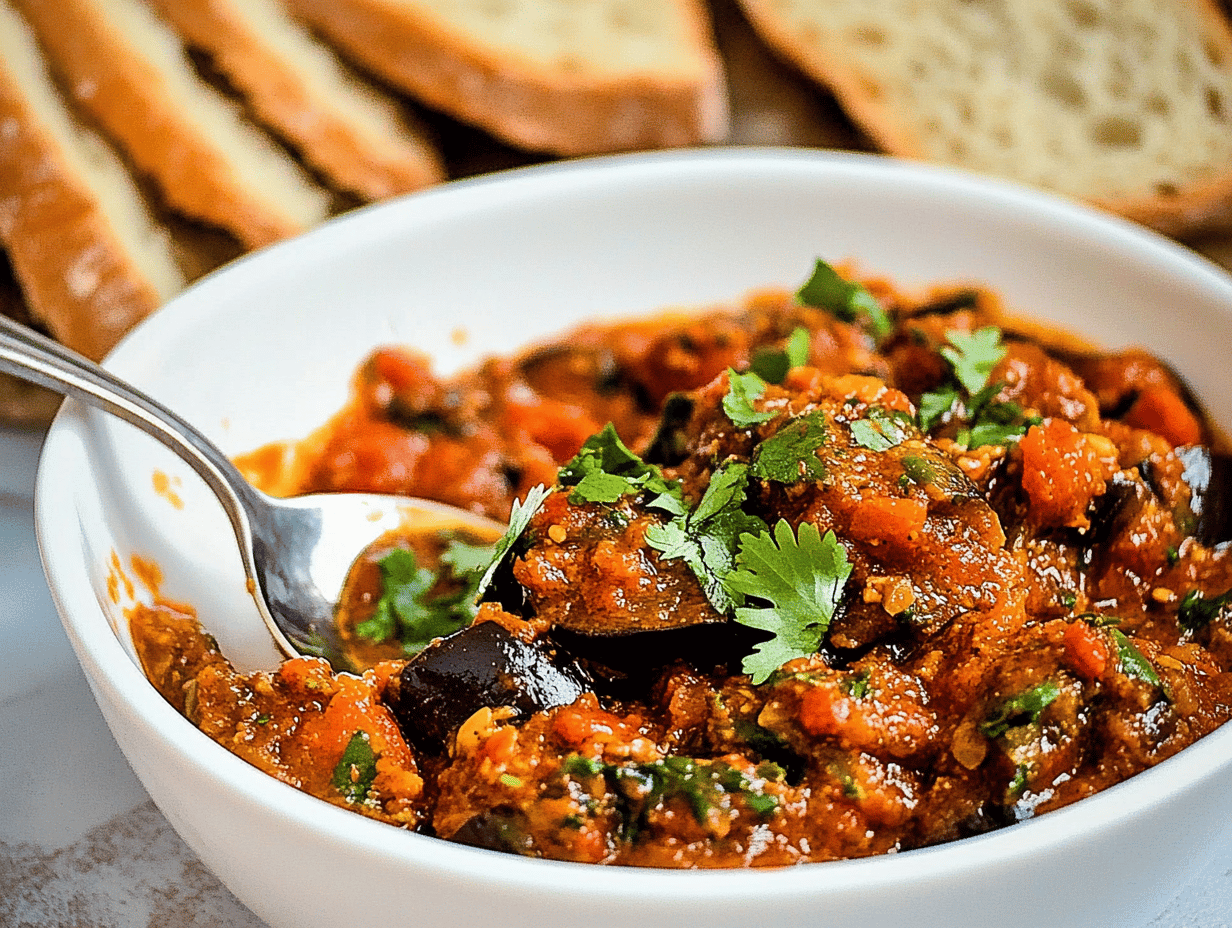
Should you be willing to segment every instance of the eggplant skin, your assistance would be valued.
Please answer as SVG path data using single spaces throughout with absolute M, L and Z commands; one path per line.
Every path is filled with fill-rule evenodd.
M 555 707 L 570 704 L 594 688 L 589 676 L 572 657 L 543 640 L 527 641 L 517 638 L 498 622 L 477 623 L 438 641 L 417 655 L 391 680 L 384 697 L 405 738 L 421 753 L 439 756 L 447 754 L 460 725 L 480 708 L 510 707 L 522 718 Z

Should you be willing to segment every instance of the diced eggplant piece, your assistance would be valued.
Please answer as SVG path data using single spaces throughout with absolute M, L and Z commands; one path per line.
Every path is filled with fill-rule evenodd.
M 470 819 L 451 835 L 441 835 L 449 840 L 474 847 L 508 853 L 532 856 L 533 842 L 527 834 L 525 816 L 516 810 L 498 807 L 481 813 Z
M 1232 540 L 1232 456 L 1213 451 L 1206 446 L 1191 446 L 1176 449 L 1184 467 L 1183 479 L 1191 491 L 1190 508 L 1195 519 L 1192 533 L 1199 541 L 1211 546 Z
M 1089 513 L 1090 527 L 1081 538 L 1081 547 L 1088 550 L 1101 547 L 1116 535 L 1123 531 L 1135 512 L 1139 511 L 1149 494 L 1147 486 L 1143 481 L 1121 472 L 1114 475 L 1107 485 L 1105 492 L 1096 498 Z
M 391 681 L 385 699 L 405 737 L 421 752 L 438 756 L 446 754 L 460 725 L 480 708 L 510 707 L 523 719 L 536 712 L 571 703 L 593 687 L 589 676 L 573 658 L 541 641 L 521 641 L 497 622 L 485 622 L 469 627 L 443 639 L 421 652 Z

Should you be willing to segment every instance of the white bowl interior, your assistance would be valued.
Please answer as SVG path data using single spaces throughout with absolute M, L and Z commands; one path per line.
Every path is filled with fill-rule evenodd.
M 1181 370 L 1224 427 L 1232 429 L 1232 281 L 1181 247 L 1118 221 L 1013 186 L 874 157 L 749 150 L 644 155 L 558 165 L 450 185 L 346 216 L 306 236 L 245 259 L 197 284 L 130 335 L 107 364 L 198 424 L 230 454 L 307 433 L 341 405 L 355 364 L 377 343 L 404 343 L 432 354 L 442 373 L 566 329 L 579 320 L 738 300 L 754 287 L 798 284 L 816 257 L 845 260 L 911 288 L 956 279 L 991 285 L 1011 310 L 1071 328 L 1108 347 L 1143 344 Z M 162 593 L 194 604 L 231 658 L 244 667 L 272 666 L 277 656 L 245 591 L 243 574 L 223 512 L 184 463 L 129 427 L 68 402 L 48 436 L 39 473 L 37 524 L 50 585 L 77 653 L 121 747 L 168 818 L 238 897 L 274 925 L 337 925 L 338 913 L 420 924 L 465 924 L 500 894 L 504 924 L 556 923 L 581 910 L 590 922 L 816 924 L 963 924 L 972 900 L 992 885 L 1008 896 L 1019 881 L 1054 880 L 1054 897 L 998 911 L 999 925 L 1128 925 L 1157 911 L 1232 818 L 1232 800 L 1217 782 L 1232 771 L 1232 731 L 1222 730 L 1160 767 L 1076 806 L 989 836 L 890 858 L 819 865 L 772 873 L 682 874 L 580 867 L 503 857 L 399 832 L 324 805 L 268 779 L 202 736 L 161 701 L 134 665 L 115 594 L 113 555 L 127 569 L 133 554 L 155 559 L 163 571 Z M 392 884 L 355 899 L 343 880 Z M 268 872 L 289 862 L 302 868 L 289 891 L 287 875 Z M 429 885 L 437 887 L 420 911 L 408 900 Z M 166 475 L 174 492 L 156 489 L 154 474 Z

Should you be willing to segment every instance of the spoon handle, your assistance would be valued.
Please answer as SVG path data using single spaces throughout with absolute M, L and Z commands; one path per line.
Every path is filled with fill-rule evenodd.
M 0 372 L 8 373 L 79 400 L 120 417 L 161 442 L 191 466 L 218 496 L 241 542 L 250 541 L 249 515 L 255 493 L 227 457 L 193 426 L 152 398 L 91 361 L 28 327 L 0 315 Z

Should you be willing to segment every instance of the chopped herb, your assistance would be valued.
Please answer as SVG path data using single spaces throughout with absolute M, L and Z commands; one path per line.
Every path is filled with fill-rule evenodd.
M 808 361 L 810 337 L 809 332 L 805 327 L 796 327 L 790 335 L 785 347 L 781 349 L 763 346 L 755 351 L 750 361 L 749 370 L 763 379 L 766 383 L 781 384 L 792 368 L 803 366 Z
M 574 755 L 569 758 L 562 770 L 566 775 L 586 777 L 602 775 L 607 782 L 621 819 L 620 834 L 627 841 L 634 841 L 645 826 L 650 812 L 661 803 L 679 799 L 687 804 L 696 822 L 704 827 L 711 823 L 711 811 L 721 804 L 724 796 L 738 797 L 750 811 L 764 818 L 771 816 L 778 807 L 777 797 L 764 792 L 759 783 L 752 781 L 739 770 L 720 760 L 702 760 L 672 755 L 649 763 L 606 764 L 579 758 L 581 764 L 573 764 Z
M 440 559 L 442 564 L 448 566 L 455 578 L 463 579 L 473 574 L 481 575 L 494 558 L 495 544 L 473 545 L 455 537 L 450 539 Z
M 752 472 L 754 476 L 790 485 L 803 479 L 824 480 L 826 468 L 815 452 L 826 440 L 828 426 L 823 412 L 817 410 L 793 418 L 777 432 L 759 444 L 753 453 Z
M 765 380 L 756 373 L 738 373 L 728 368 L 729 388 L 722 401 L 723 408 L 729 419 L 736 425 L 743 428 L 772 420 L 778 413 L 771 411 L 757 411 L 753 405 L 754 401 L 761 397 L 767 385 Z
M 862 699 L 869 693 L 869 687 L 870 675 L 868 671 L 861 671 L 844 679 L 840 683 L 840 688 L 845 694 L 857 699 Z
M 474 594 L 476 599 L 481 598 L 491 583 L 498 569 L 540 508 L 550 492 L 544 485 L 540 484 L 530 490 L 523 501 L 515 500 L 512 506 L 507 532 L 495 543 L 492 560 L 475 588 Z
M 577 454 L 558 471 L 558 482 L 565 487 L 572 487 L 570 503 L 614 503 L 624 496 L 647 492 L 661 496 L 666 495 L 680 500 L 679 486 L 665 479 L 657 466 L 646 463 L 623 443 L 612 424 L 608 423 L 603 430 L 587 439 Z
M 940 388 L 936 391 L 926 392 L 921 396 L 917 411 L 921 430 L 928 432 L 947 414 L 954 410 L 955 406 L 961 401 L 961 394 L 957 388 L 948 385 Z
M 1174 546 L 1167 546 L 1165 553 L 1166 561 L 1169 566 L 1173 566 L 1180 560 L 1180 553 L 1178 548 Z M 1190 595 L 1196 591 L 1191 591 Z
M 771 531 L 742 536 L 737 559 L 737 569 L 726 578 L 727 587 L 741 594 L 767 601 L 767 606 L 736 608 L 735 618 L 740 624 L 770 632 L 774 637 L 755 646 L 755 651 L 744 659 L 743 670 L 751 675 L 755 684 L 761 684 L 779 667 L 791 659 L 816 653 L 840 602 L 843 589 L 852 569 L 845 550 L 832 531 L 822 537 L 816 525 L 802 522 L 796 535 L 787 520 L 780 520 Z
M 738 738 L 755 751 L 763 756 L 777 754 L 789 749 L 789 745 L 781 735 L 753 721 L 745 719 L 738 719 L 733 722 L 733 730 Z
M 1077 617 L 1093 627 L 1098 628 L 1114 627 L 1120 624 L 1121 620 L 1118 616 L 1092 612 L 1085 612 Z
M 909 417 L 904 414 L 890 411 L 878 406 L 869 408 L 866 418 L 851 422 L 849 428 L 857 444 L 872 451 L 883 452 L 900 444 L 912 435 L 908 428 Z
M 271 718 L 268 714 L 262 714 L 257 716 L 254 720 L 257 725 L 261 726 L 265 726 L 270 722 Z
M 1129 678 L 1138 680 L 1158 688 L 1168 696 L 1167 690 L 1153 665 L 1138 649 L 1123 632 L 1116 628 L 1111 628 L 1109 633 L 1117 649 L 1118 670 Z
M 951 414 L 962 414 L 967 423 L 955 436 L 956 442 L 970 448 L 992 445 L 1003 445 L 1025 433 L 1028 427 L 1041 421 L 1038 417 L 1027 417 L 1021 407 L 1012 401 L 998 402 L 994 400 L 1004 384 L 990 381 L 991 372 L 1006 354 L 999 328 L 986 326 L 972 333 L 952 329 L 945 333 L 949 343 L 939 350 L 950 365 L 952 380 L 921 396 L 917 408 L 918 424 L 923 431 L 929 432 Z
M 604 765 L 600 761 L 583 757 L 577 754 L 570 754 L 565 761 L 561 769 L 568 775 L 578 777 L 590 777 L 598 775 L 604 771 Z
M 388 553 L 377 562 L 381 572 L 382 592 L 372 617 L 356 625 L 355 631 L 361 637 L 377 644 L 398 638 L 407 654 L 418 653 L 435 638 L 445 636 L 467 625 L 473 617 L 473 610 L 467 597 L 470 587 L 435 597 L 429 595 L 441 577 L 436 570 L 420 567 L 413 551 L 399 548 Z
M 750 466 L 739 462 L 728 462 L 714 471 L 706 491 L 694 510 L 676 514 L 669 522 L 649 527 L 645 536 L 648 544 L 668 559 L 682 559 L 695 574 L 709 602 L 718 612 L 726 613 L 737 604 L 724 582 L 733 567 L 741 533 L 761 531 L 765 526 L 761 519 L 747 514 L 741 508 L 746 495 Z
M 824 310 L 845 322 L 866 321 L 871 332 L 877 339 L 883 338 L 892 332 L 893 326 L 886 311 L 876 299 L 862 284 L 844 279 L 832 266 L 817 258 L 811 278 L 796 292 L 796 299 L 799 304 Z
M 986 326 L 972 333 L 965 333 L 958 330 L 950 330 L 945 333 L 950 346 L 943 346 L 939 352 L 950 362 L 955 377 L 969 395 L 975 396 L 987 387 L 992 370 L 1005 356 L 1006 350 L 1001 343 L 1001 332 L 996 326 Z
M 935 483 L 937 479 L 937 473 L 932 463 L 917 455 L 904 455 L 900 462 L 904 471 L 904 477 L 919 485 L 926 485 Z
M 1181 627 L 1190 631 L 1201 629 L 1217 619 L 1227 610 L 1232 609 L 1232 588 L 1220 595 L 1208 600 L 1203 592 L 1195 589 L 1186 593 L 1179 606 L 1177 618 Z
M 1046 680 L 1030 689 L 1006 700 L 978 727 L 987 738 L 994 739 L 999 738 L 1012 727 L 1036 723 L 1044 709 L 1059 697 L 1060 687 L 1051 680 Z
M 335 789 L 350 803 L 365 802 L 376 776 L 376 763 L 377 757 L 370 745 L 368 732 L 357 730 L 350 739 L 340 759 L 333 772 L 331 782 Z
M 1012 800 L 1019 799 L 1026 790 L 1028 784 L 1031 767 L 1028 763 L 1018 763 L 1014 776 L 1007 788 L 1007 797 Z
M 499 782 L 503 785 L 510 788 L 519 788 L 524 785 L 523 780 L 515 775 L 507 773 L 502 773 L 499 778 Z

